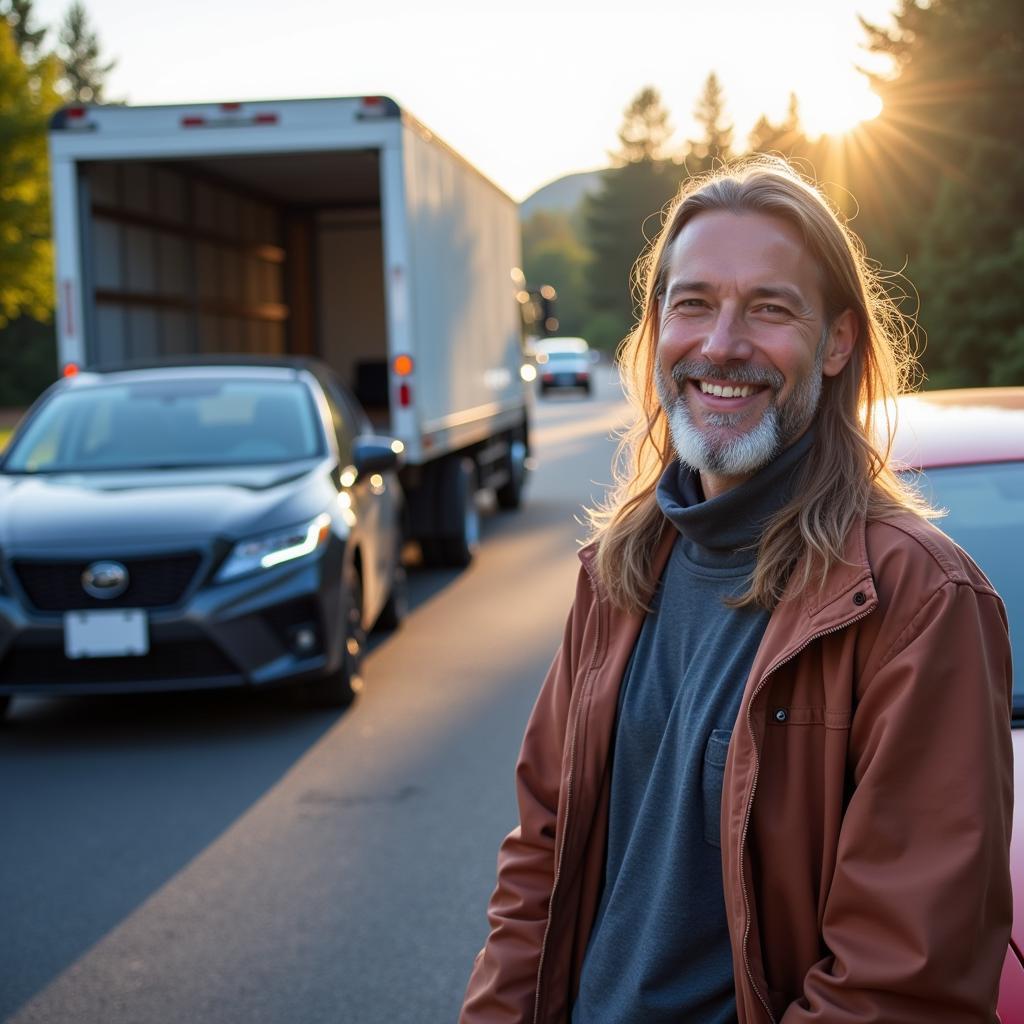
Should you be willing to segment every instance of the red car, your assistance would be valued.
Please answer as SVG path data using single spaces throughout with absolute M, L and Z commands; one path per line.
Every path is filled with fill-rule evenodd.
M 1014 666 L 1024 666 L 1024 387 L 936 391 L 900 398 L 894 457 L 899 465 L 921 471 L 920 488 L 933 503 L 949 512 L 937 525 L 963 547 L 983 569 L 1005 601 L 1009 618 Z M 1013 697 L 1013 744 L 1015 763 L 1015 801 L 1011 863 L 1014 892 L 1014 924 L 1002 975 L 998 1006 L 1001 1024 L 1024 1024 L 1024 675 L 1017 669 Z

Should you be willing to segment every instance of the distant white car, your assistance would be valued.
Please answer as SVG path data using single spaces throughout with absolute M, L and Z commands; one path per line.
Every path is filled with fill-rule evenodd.
M 576 337 L 554 337 L 535 343 L 534 349 L 539 375 L 541 395 L 552 389 L 581 389 L 589 396 L 592 391 L 592 368 L 596 354 L 584 339 Z

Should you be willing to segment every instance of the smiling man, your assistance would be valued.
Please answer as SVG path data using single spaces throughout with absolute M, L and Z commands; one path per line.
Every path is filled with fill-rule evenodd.
M 605 508 L 597 509 L 565 635 L 528 724 L 517 770 L 520 822 L 501 847 L 487 943 L 476 960 L 462 1012 L 462 1024 L 525 1022 L 596 1024 L 992 1021 L 1011 917 L 1008 854 L 1011 821 L 1010 652 L 1002 601 L 970 559 L 927 521 L 930 513 L 887 464 L 888 424 L 875 422 L 907 372 L 907 327 L 873 275 L 852 235 L 816 190 L 780 161 L 762 161 L 686 184 L 648 258 L 643 317 L 623 350 L 622 369 L 638 415 L 623 443 L 619 483 Z

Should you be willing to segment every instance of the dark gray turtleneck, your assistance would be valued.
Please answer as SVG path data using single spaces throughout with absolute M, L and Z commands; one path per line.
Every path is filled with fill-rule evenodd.
M 723 894 L 719 830 L 723 773 L 728 745 L 744 686 L 769 618 L 760 607 L 728 608 L 723 601 L 744 591 L 756 559 L 756 547 L 765 523 L 791 496 L 795 471 L 813 441 L 810 432 L 744 484 L 705 502 L 697 473 L 674 462 L 658 484 L 658 505 L 680 531 L 622 682 L 613 752 L 609 834 L 604 888 L 572 1015 L 572 1024 L 677 1024 L 682 1021 L 723 1024 L 736 1021 L 733 973 Z

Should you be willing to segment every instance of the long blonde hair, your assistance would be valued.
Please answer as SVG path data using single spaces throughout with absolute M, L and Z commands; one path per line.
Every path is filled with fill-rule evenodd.
M 821 269 L 827 324 L 848 308 L 857 317 L 858 335 L 853 355 L 838 376 L 825 379 L 816 419 L 816 440 L 801 466 L 793 499 L 769 521 L 761 537 L 749 588 L 731 604 L 775 608 L 788 584 L 795 595 L 840 560 L 851 525 L 860 517 L 879 518 L 906 508 L 927 516 L 930 510 L 888 465 L 894 426 L 890 401 L 908 386 L 915 364 L 912 349 L 915 328 L 890 298 L 877 271 L 867 262 L 862 245 L 820 192 L 782 159 L 762 157 L 687 181 L 669 208 L 660 234 L 634 270 L 635 285 L 644 295 L 640 321 L 619 349 L 619 364 L 625 391 L 639 414 L 620 440 L 615 466 L 615 484 L 605 503 L 588 510 L 599 580 L 615 605 L 634 612 L 647 608 L 653 591 L 652 558 L 666 522 L 654 495 L 660 475 L 674 458 L 667 423 L 655 390 L 654 374 L 659 325 L 659 301 L 664 290 L 671 244 L 689 221 L 702 212 L 758 213 L 780 218 L 796 228 Z M 803 566 L 797 578 L 790 579 L 797 564 Z

